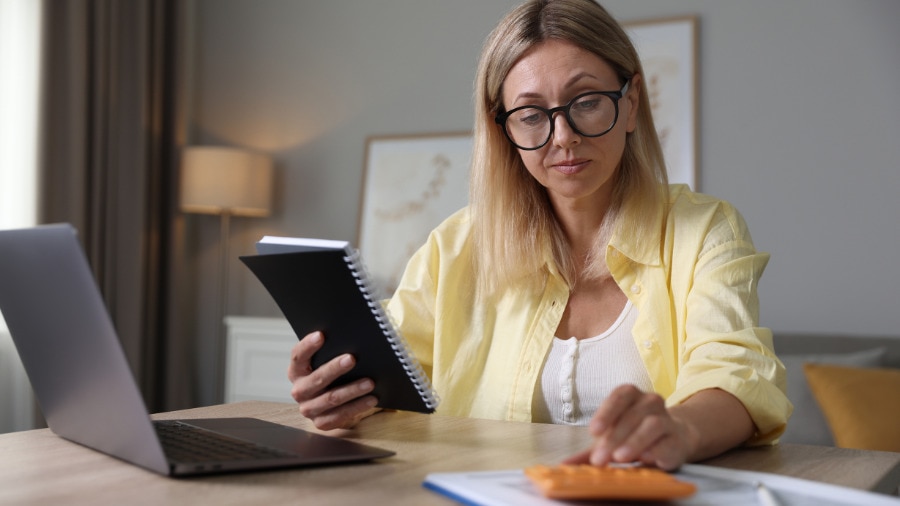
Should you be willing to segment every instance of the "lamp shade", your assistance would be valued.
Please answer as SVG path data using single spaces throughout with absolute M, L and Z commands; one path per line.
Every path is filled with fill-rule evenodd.
M 236 148 L 199 146 L 187 148 L 183 151 L 181 161 L 181 191 L 180 206 L 182 211 L 190 213 L 217 214 L 230 214 L 240 216 L 264 217 L 270 214 L 273 176 L 272 160 L 268 156 Z

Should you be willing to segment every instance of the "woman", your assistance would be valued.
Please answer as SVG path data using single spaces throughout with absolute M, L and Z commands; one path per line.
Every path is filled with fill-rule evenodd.
M 660 144 L 654 129 L 639 56 L 621 28 L 602 7 L 589 0 L 530 1 L 511 12 L 490 35 L 482 53 L 476 83 L 475 137 L 469 206 L 444 221 L 412 259 L 388 308 L 443 399 L 439 414 L 588 425 L 595 443 L 569 462 L 609 463 L 639 461 L 665 469 L 716 455 L 739 444 L 771 444 L 783 430 L 791 407 L 784 394 L 784 369 L 772 351 L 771 332 L 758 326 L 757 283 L 769 256 L 755 251 L 744 221 L 729 204 L 676 186 L 668 187 Z M 370 379 L 331 389 L 332 381 L 353 367 L 354 357 L 342 356 L 312 372 L 308 361 L 326 337 L 314 332 L 294 346 L 289 374 L 300 410 L 320 428 L 348 427 L 376 411 Z

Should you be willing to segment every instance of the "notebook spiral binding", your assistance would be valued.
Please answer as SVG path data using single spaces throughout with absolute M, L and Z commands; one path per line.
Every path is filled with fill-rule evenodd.
M 359 250 L 353 248 L 350 253 L 344 257 L 357 284 L 375 318 L 388 341 L 427 407 L 431 409 L 436 409 L 440 401 L 439 397 L 433 388 L 430 379 L 412 352 L 406 340 L 396 329 L 396 324 L 383 308 L 374 285 L 361 257 Z

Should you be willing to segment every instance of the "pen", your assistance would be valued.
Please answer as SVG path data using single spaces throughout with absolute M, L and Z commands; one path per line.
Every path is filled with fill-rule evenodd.
M 770 490 L 760 481 L 756 481 L 756 490 L 759 506 L 779 506 L 780 504 L 778 500 L 774 496 Z

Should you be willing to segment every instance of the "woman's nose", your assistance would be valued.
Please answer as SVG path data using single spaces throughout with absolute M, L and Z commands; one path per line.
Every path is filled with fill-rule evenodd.
M 556 147 L 567 148 L 580 142 L 581 137 L 572 127 L 569 123 L 566 116 L 563 112 L 559 112 L 554 115 L 552 119 L 554 123 L 553 133 L 553 137 L 552 141 Z

